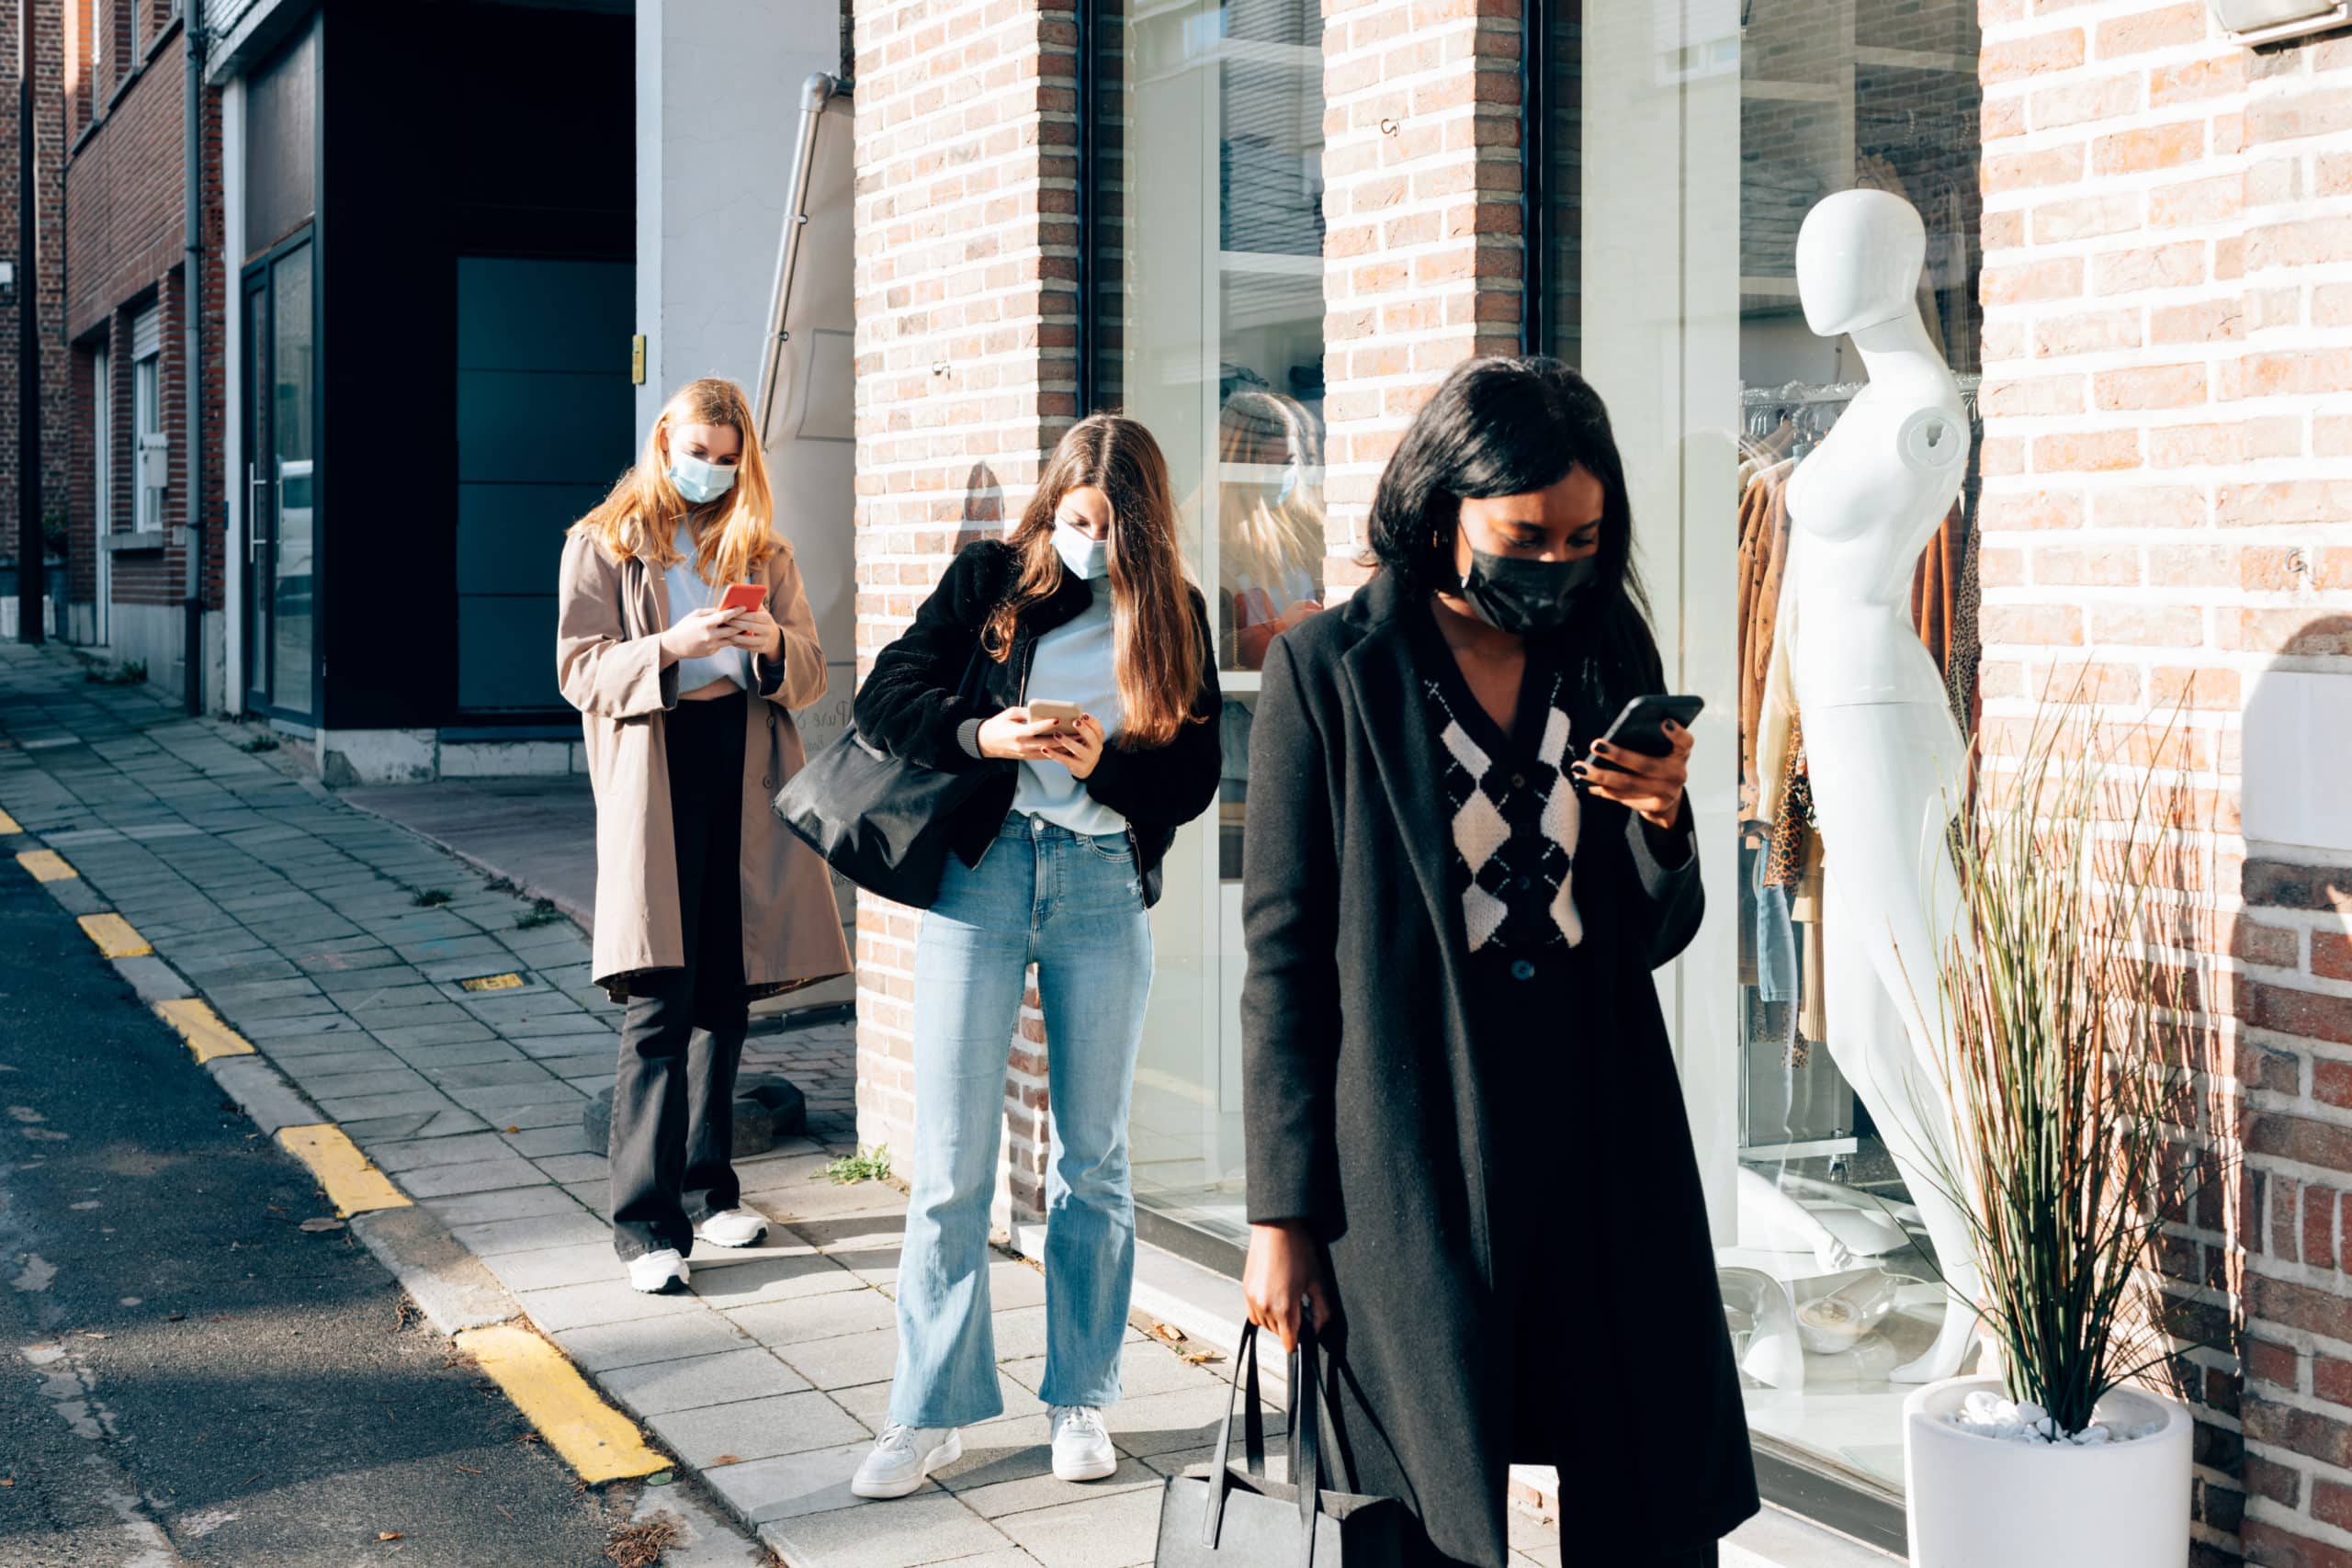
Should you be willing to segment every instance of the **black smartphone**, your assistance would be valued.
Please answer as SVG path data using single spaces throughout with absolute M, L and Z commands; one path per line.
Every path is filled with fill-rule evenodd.
M 1614 746 L 1647 756 L 1664 756 L 1673 748 L 1662 726 L 1669 720 L 1687 729 L 1703 709 L 1704 700 L 1698 695 L 1656 694 L 1634 698 L 1627 704 L 1600 739 Z

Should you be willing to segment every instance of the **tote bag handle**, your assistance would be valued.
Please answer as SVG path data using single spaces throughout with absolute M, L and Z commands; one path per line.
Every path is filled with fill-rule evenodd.
M 1291 1360 L 1292 1393 L 1288 1426 L 1291 1436 L 1292 1482 L 1297 1492 L 1301 1533 L 1301 1568 L 1311 1568 L 1321 1488 L 1319 1393 L 1319 1358 L 1313 1336 L 1311 1303 L 1304 1303 L 1298 1349 Z M 1202 1543 L 1212 1550 L 1216 1547 L 1231 1481 L 1230 1451 L 1236 1405 L 1246 1381 L 1247 1401 L 1242 1405 L 1246 1472 L 1262 1480 L 1265 1475 L 1264 1431 L 1259 1366 L 1256 1353 L 1257 1324 L 1244 1325 L 1236 1352 L 1237 1365 L 1216 1448 Z

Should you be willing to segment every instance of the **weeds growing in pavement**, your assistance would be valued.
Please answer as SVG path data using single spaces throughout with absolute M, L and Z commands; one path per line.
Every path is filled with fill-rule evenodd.
M 448 890 L 434 888 L 417 890 L 412 900 L 413 905 L 420 908 L 440 908 L 452 902 L 453 896 Z
M 257 754 L 270 752 L 280 749 L 280 742 L 275 735 L 263 732 L 239 744 L 239 750 L 249 754 Z
M 886 1145 L 860 1146 L 855 1154 L 834 1160 L 820 1172 L 826 1179 L 837 1184 L 849 1184 L 872 1180 L 876 1181 L 887 1179 L 890 1174 L 890 1153 Z
M 532 908 L 518 917 L 514 923 L 517 930 L 532 930 L 559 922 L 565 917 L 551 900 L 544 898 L 534 899 Z

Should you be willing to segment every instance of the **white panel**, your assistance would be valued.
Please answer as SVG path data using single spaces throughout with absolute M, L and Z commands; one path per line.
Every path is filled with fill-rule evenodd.
M 161 321 L 159 309 L 152 307 L 133 318 L 131 332 L 133 359 L 145 358 L 159 354 L 161 345 Z
M 2276 671 L 2262 675 L 2248 698 L 2242 719 L 2243 831 L 2246 840 L 2352 853 L 2352 675 Z

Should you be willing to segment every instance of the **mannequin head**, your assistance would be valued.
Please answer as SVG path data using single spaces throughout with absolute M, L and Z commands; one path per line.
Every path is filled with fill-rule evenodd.
M 1925 225 L 1914 207 L 1891 192 L 1863 189 L 1835 193 L 1815 205 L 1803 222 L 1796 247 L 1797 281 L 1807 325 L 1817 336 L 1838 336 L 1894 320 L 1913 310 L 1925 256 Z

